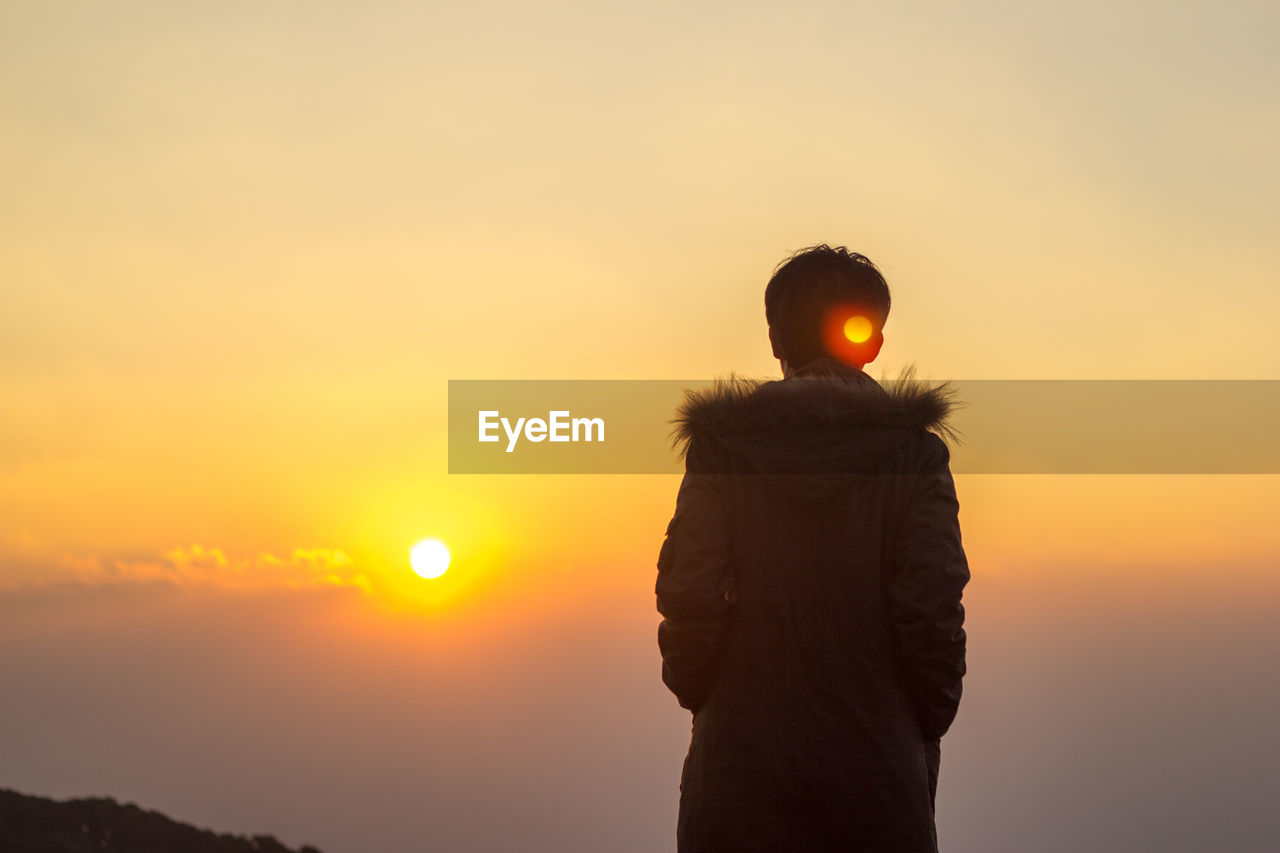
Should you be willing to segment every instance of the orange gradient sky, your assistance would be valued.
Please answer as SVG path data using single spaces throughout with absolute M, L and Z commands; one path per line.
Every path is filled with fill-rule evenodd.
M 4 3 L 0 17 L 0 602 L 10 616 L 0 677 L 26 691 L 0 729 L 17 733 L 0 785 L 54 794 L 114 794 L 225 829 L 272 831 L 337 852 L 407 849 L 426 832 L 388 805 L 411 786 L 461 786 L 434 820 L 481 813 L 485 772 L 515 774 L 495 795 L 534 849 L 588 849 L 620 825 L 617 852 L 650 850 L 674 837 L 674 793 L 687 723 L 659 684 L 652 593 L 654 562 L 678 482 L 670 476 L 449 476 L 446 471 L 446 380 L 469 378 L 673 378 L 777 374 L 764 329 L 763 284 L 787 252 L 818 241 L 849 244 L 881 265 L 895 296 L 877 376 L 914 362 L 928 378 L 1278 378 L 1280 129 L 1274 7 L 1089 3 L 1056 12 L 1014 4 L 711 4 L 171 3 Z M 1156 600 L 1208 635 L 1227 658 L 1261 667 L 1278 649 L 1242 629 L 1279 592 L 1278 477 L 972 476 L 958 478 L 980 637 L 1045 651 L 1063 584 L 1095 634 L 1074 659 L 1010 660 L 979 638 L 975 708 L 998 708 L 1001 687 L 1034 672 L 1050 690 L 1126 646 Z M 373 816 L 365 828 L 324 821 L 334 793 L 311 789 L 286 802 L 259 788 L 221 801 L 162 759 L 95 758 L 97 724 L 58 701 L 80 664 L 70 636 L 105 649 L 99 664 L 139 689 L 108 702 L 119 733 L 142 753 L 270 750 L 282 783 L 331 727 L 365 730 L 388 714 L 423 760 L 386 767 L 353 751 L 325 752 L 325 770 Z M 997 798 L 1029 796 L 989 721 L 962 708 L 939 820 L 962 850 L 1026 850 L 1024 835 L 982 835 Z M 187 653 L 214 666 L 204 700 L 228 704 L 226 729 L 150 745 L 137 718 L 160 695 L 173 663 L 142 650 L 176 635 Z M 644 794 L 616 781 L 599 793 L 600 835 L 573 836 L 568 802 L 515 807 L 574 737 L 584 737 Z M 434 583 L 411 574 L 408 547 L 431 536 L 449 544 L 454 566 Z M 1181 738 L 1257 707 L 1244 681 L 1217 686 L 1224 709 L 1168 736 Z M 501 841 L 461 817 L 438 830 L 459 850 Z M 1127 718 L 1102 704 L 1070 713 L 1113 734 Z M 245 709 L 228 695 L 270 688 L 282 699 Z M 1049 700 L 1029 704 L 1048 738 L 1059 722 Z M 35 745 L 61 737 L 84 751 L 57 759 Z M 277 714 L 303 714 L 317 702 L 327 710 L 292 732 Z M 984 789 L 983 745 L 1007 773 Z M 1179 671 L 1169 648 L 1144 659 L 1160 672 Z M 227 781 L 250 771 L 230 758 L 212 775 Z M 263 655 L 241 682 L 235 661 Z

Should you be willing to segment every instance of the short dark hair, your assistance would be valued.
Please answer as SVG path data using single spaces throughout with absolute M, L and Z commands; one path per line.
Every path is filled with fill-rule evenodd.
M 824 342 L 824 320 L 833 309 L 842 305 L 856 306 L 859 313 L 864 313 L 877 332 L 882 329 L 889 313 L 891 302 L 889 288 L 882 274 L 868 258 L 843 246 L 832 247 L 824 243 L 797 251 L 776 268 L 765 290 L 766 318 L 779 355 L 793 367 L 800 367 L 819 358 L 835 357 Z

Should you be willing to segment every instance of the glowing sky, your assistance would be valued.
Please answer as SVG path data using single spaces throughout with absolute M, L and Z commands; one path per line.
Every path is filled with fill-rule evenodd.
M 862 250 L 885 270 L 895 301 L 876 375 L 913 361 L 934 378 L 1278 378 L 1280 110 L 1275 4 L 1088 3 L 1055 12 L 1029 4 L 147 3 L 31 3 L 0 7 L 0 598 L 7 613 L 0 736 L 0 784 L 48 794 L 109 793 L 230 830 L 276 831 L 332 852 L 411 849 L 428 831 L 388 803 L 460 780 L 431 823 L 458 850 L 501 832 L 477 818 L 487 806 L 555 849 L 608 836 L 622 853 L 667 843 L 686 722 L 657 681 L 651 573 L 676 486 L 671 477 L 451 477 L 445 473 L 445 397 L 448 378 L 667 378 L 776 373 L 764 329 L 762 290 L 772 266 L 793 248 L 824 240 Z M 1046 666 L 978 642 L 973 711 L 962 710 L 939 804 L 957 850 L 1041 849 L 1032 817 L 989 836 L 977 816 L 1049 814 L 1033 758 L 1017 751 L 1064 734 L 1054 692 L 1137 635 L 1126 619 L 1167 598 L 1179 631 L 1200 631 L 1232 666 L 1264 668 L 1279 648 L 1245 629 L 1273 617 L 1280 543 L 1272 523 L 1280 486 L 1268 477 L 972 477 L 958 482 L 979 614 L 993 638 L 1046 653 Z M 228 756 L 212 780 L 240 779 L 269 742 L 281 786 L 321 739 L 379 728 L 375 759 L 341 749 L 323 753 L 338 786 L 281 795 L 265 784 L 219 799 L 163 755 Z M 1243 676 L 1215 684 L 1217 700 L 1135 752 L 1135 761 L 1206 727 L 1248 734 L 1261 698 Z M 138 718 L 176 677 L 227 721 L 152 744 Z M 570 801 L 522 801 L 549 769 L 596 779 L 600 835 L 573 836 Z M 1100 754 L 1130 718 L 1101 700 L 1069 712 L 1083 734 L 1054 755 Z M 1074 624 L 1053 605 L 1064 583 L 1097 608 L 1091 642 L 1060 656 L 1046 626 Z M 76 644 L 118 651 L 95 659 L 114 728 L 75 708 Z M 410 574 L 406 549 L 429 536 L 447 542 L 455 562 L 435 587 Z M 1056 829 L 1065 850 L 1098 849 L 1162 817 L 1135 809 L 1088 837 Z M 149 648 L 172 635 L 216 672 L 202 688 Z M 1223 671 L 1177 645 L 1150 650 L 1147 673 Z M 996 697 L 1037 677 L 1014 750 Z M 1239 738 L 1185 772 L 1187 780 L 1222 779 L 1241 768 Z M 373 815 L 365 825 L 330 820 L 339 791 Z M 1261 839 L 1280 827 L 1262 812 L 1236 822 Z M 473 744 L 500 731 L 517 766 Z M 1173 782 L 1163 803 L 1194 802 L 1195 784 Z M 490 799 L 483 796 L 488 772 L 513 774 Z M 276 704 L 227 697 L 278 687 Z M 577 752 L 584 737 L 621 777 Z M 1205 849 L 1185 831 L 1161 850 Z M 1133 702 L 1168 698 L 1157 677 Z M 120 753 L 93 745 L 103 730 L 121 738 Z M 188 716 L 196 706 L 170 696 L 161 707 Z M 1100 808 L 1075 781 L 1075 809 Z M 263 657 L 241 680 L 237 661 Z

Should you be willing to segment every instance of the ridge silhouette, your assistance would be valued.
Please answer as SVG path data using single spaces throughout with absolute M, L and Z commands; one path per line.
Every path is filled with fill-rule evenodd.
M 99 853 L 104 849 L 121 853 L 306 853 L 323 853 L 309 844 L 296 849 L 288 847 L 270 835 L 241 835 L 221 834 L 176 821 L 158 812 L 145 810 L 133 804 L 122 804 L 111 798 L 80 798 L 61 801 L 0 788 L 0 852 L 11 853 Z

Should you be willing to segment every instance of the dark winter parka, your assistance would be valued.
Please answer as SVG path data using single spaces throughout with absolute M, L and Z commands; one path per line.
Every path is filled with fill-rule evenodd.
M 961 593 L 969 577 L 958 524 L 958 508 L 944 436 L 950 404 L 946 390 L 903 381 L 885 388 L 855 368 L 824 359 L 779 382 L 729 381 L 687 399 L 677 417 L 677 437 L 685 450 L 686 472 L 658 562 L 657 592 L 664 681 L 693 716 L 692 737 L 681 780 L 678 838 L 680 853 L 733 853 L 737 851 L 937 851 L 933 809 L 941 738 L 956 716 L 966 666 Z

